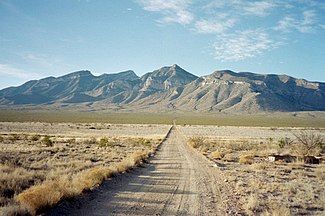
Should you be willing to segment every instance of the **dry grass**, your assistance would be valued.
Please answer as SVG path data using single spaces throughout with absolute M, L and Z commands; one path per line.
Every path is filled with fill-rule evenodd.
M 253 164 L 254 162 L 254 157 L 250 155 L 241 155 L 239 159 L 239 163 L 242 164 Z
M 260 214 L 262 210 L 260 206 L 261 206 L 260 201 L 261 203 L 261 200 L 257 194 L 253 194 L 248 197 L 247 201 L 243 206 L 243 207 L 249 215 L 255 215 L 259 213 Z
M 188 140 L 188 144 L 194 148 L 199 148 L 203 146 L 204 144 L 204 138 L 202 137 L 193 137 Z
M 297 151 L 298 144 L 290 142 L 295 139 L 291 129 L 287 129 L 287 134 L 283 133 L 283 137 L 290 137 L 290 139 L 286 138 L 275 138 L 269 137 L 269 133 L 278 133 L 279 129 L 272 129 L 264 135 L 255 130 L 249 130 L 245 127 L 245 137 L 233 137 L 233 133 L 227 131 L 228 136 L 220 137 L 202 137 L 197 127 L 195 132 L 201 139 L 205 140 L 204 145 L 210 153 L 205 156 L 217 161 L 224 175 L 227 176 L 228 184 L 234 188 L 234 192 L 242 205 L 243 209 L 247 215 L 277 216 L 302 215 L 325 215 L 325 163 L 319 164 L 311 164 L 307 165 L 304 160 L 299 160 L 289 163 L 285 161 L 280 161 L 272 162 L 268 161 L 268 156 L 280 154 L 284 155 L 289 154 L 294 155 Z M 307 133 L 303 130 L 302 134 L 308 134 L 306 136 L 311 133 L 325 134 L 325 131 L 317 129 Z M 314 144 L 308 145 L 313 147 L 320 139 L 317 134 Z M 185 134 L 189 134 L 190 129 L 186 132 L 186 127 L 182 128 Z M 206 130 L 202 126 L 202 134 L 206 134 Z M 226 134 L 223 127 L 220 133 Z M 211 129 L 210 133 L 219 134 Z M 247 131 L 251 131 L 253 135 L 251 137 Z M 300 130 L 295 129 L 298 135 Z M 281 134 L 285 129 L 280 130 Z M 214 129 L 218 131 L 219 127 Z M 264 128 L 260 131 L 266 131 Z
M 103 181 L 117 173 L 117 171 L 107 167 L 95 167 L 90 169 L 74 175 L 69 178 L 68 176 L 64 176 L 54 180 L 46 181 L 38 185 L 35 185 L 24 191 L 17 196 L 16 196 L 15 200 L 27 209 L 31 214 L 35 214 L 42 210 L 53 206 L 63 199 L 73 197 L 79 195 L 83 192 L 88 191 L 92 189 L 102 183 Z
M 129 155 L 122 161 L 110 166 L 97 166 L 78 172 L 74 175 L 70 175 L 66 174 L 61 177 L 50 178 L 47 180 L 31 187 L 18 194 L 14 199 L 23 206 L 28 209 L 31 214 L 35 214 L 45 209 L 53 206 L 63 199 L 79 195 L 83 192 L 91 190 L 95 187 L 101 184 L 103 181 L 117 173 L 124 172 L 132 168 L 141 164 L 148 156 L 151 151 L 146 151 L 137 151 Z
M 113 130 L 107 133 L 122 134 L 124 129 L 126 134 L 134 133 L 129 131 L 137 128 L 130 125 L 122 126 L 115 126 L 95 125 L 97 129 L 89 129 L 85 133 L 83 127 L 92 127 L 88 125 L 70 125 L 69 127 L 72 135 L 66 135 L 66 124 L 40 124 L 39 130 L 34 128 L 33 133 L 26 133 L 26 130 L 31 130 L 31 128 L 25 128 L 25 124 L 16 123 L 2 128 L 0 123 L 2 141 L 0 143 L 0 214 L 11 215 L 19 214 L 23 215 L 27 212 L 34 214 L 41 212 L 45 209 L 54 205 L 63 199 L 75 196 L 92 189 L 100 184 L 106 179 L 111 177 L 116 173 L 128 171 L 132 167 L 142 164 L 146 159 L 155 149 L 169 129 L 164 127 L 159 126 L 160 134 L 156 132 L 152 138 L 145 134 L 155 130 L 155 126 L 149 126 L 141 133 L 141 125 L 135 137 L 129 136 L 105 136 L 108 142 L 102 148 L 99 145 L 100 138 L 103 138 L 102 132 L 106 130 Z M 51 145 L 47 145 L 47 140 L 51 140 Z M 15 131 L 14 134 L 7 131 Z M 44 133 L 39 133 L 41 129 Z M 144 138 L 139 137 L 143 134 Z M 111 142 L 114 144 L 107 144 Z
M 226 155 L 224 153 L 217 150 L 213 151 L 210 155 L 210 157 L 214 159 L 220 160 Z

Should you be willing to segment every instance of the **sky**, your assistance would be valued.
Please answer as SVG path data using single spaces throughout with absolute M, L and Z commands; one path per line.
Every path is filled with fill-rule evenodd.
M 325 82 L 325 1 L 321 0 L 130 0 L 0 0 L 0 89 L 11 86 L 18 86 L 29 80 L 52 76 L 56 77 L 79 70 L 89 70 L 95 75 L 133 70 L 140 76 L 164 66 L 176 64 L 191 73 L 200 76 L 209 74 L 216 70 L 228 69 L 238 72 L 251 72 L 265 74 L 284 74 L 313 81 Z

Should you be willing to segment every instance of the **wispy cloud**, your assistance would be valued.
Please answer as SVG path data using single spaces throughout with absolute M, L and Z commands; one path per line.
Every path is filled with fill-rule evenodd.
M 135 0 L 141 5 L 144 10 L 154 12 L 160 13 L 162 17 L 158 21 L 161 23 L 178 23 L 184 25 L 188 30 L 203 34 L 209 34 L 213 35 L 217 38 L 213 44 L 214 58 L 223 61 L 237 61 L 258 56 L 267 51 L 284 45 L 284 42 L 288 43 L 292 32 L 302 34 L 314 32 L 318 29 L 325 29 L 325 24 L 320 22 L 319 15 L 325 8 L 325 4 L 318 1 L 310 0 L 256 0 L 252 1 L 244 0 L 206 0 L 202 1 L 186 0 Z
M 203 20 L 197 21 L 195 24 L 195 29 L 200 33 L 216 33 L 220 34 L 223 33 L 230 28 L 233 27 L 236 21 L 235 19 L 218 19 L 213 21 Z
M 302 18 L 299 20 L 300 19 L 296 19 L 292 16 L 287 16 L 278 22 L 278 24 L 275 28 L 275 30 L 278 30 L 286 32 L 290 32 L 294 30 L 296 30 L 302 33 L 309 33 L 313 31 L 315 27 L 316 19 L 316 14 L 314 10 L 307 10 L 302 13 Z
M 249 58 L 255 57 L 266 51 L 273 49 L 279 45 L 270 39 L 269 35 L 261 30 L 247 30 L 242 32 L 238 32 L 235 34 L 227 34 L 219 37 L 214 44 L 214 58 L 218 60 L 225 61 L 238 61 Z
M 39 74 L 35 73 L 28 72 L 21 69 L 20 69 L 8 64 L 0 64 L 0 75 L 3 76 L 7 76 L 16 78 L 21 79 L 30 79 L 35 78 L 40 76 Z
M 248 15 L 265 16 L 271 13 L 272 9 L 273 9 L 279 5 L 274 1 L 257 1 L 237 0 L 215 0 L 210 2 L 204 6 L 204 9 L 210 10 L 221 9 L 226 9 L 231 10 L 234 14 L 241 15 Z
M 191 0 L 138 0 L 139 4 L 143 6 L 143 9 L 149 11 L 154 12 L 158 12 L 162 13 L 162 17 L 159 21 L 159 22 L 164 23 L 173 23 L 171 22 L 182 24 L 188 24 L 192 22 L 194 18 L 192 13 L 188 10 L 189 5 L 191 4 Z
M 269 14 L 271 9 L 272 9 L 277 6 L 276 4 L 271 2 L 265 1 L 262 1 L 258 2 L 250 2 L 245 6 L 243 8 L 244 11 L 249 15 L 265 16 Z
M 47 69 L 50 69 L 54 67 L 58 64 L 61 63 L 61 60 L 57 58 L 51 57 L 45 54 L 34 53 L 30 52 L 25 52 L 21 54 L 23 60 L 29 63 L 32 63 L 38 66 L 39 67 Z

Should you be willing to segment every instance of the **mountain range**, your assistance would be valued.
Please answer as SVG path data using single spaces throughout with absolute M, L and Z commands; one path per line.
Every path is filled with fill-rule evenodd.
M 128 110 L 166 112 L 172 111 L 207 112 L 247 112 L 252 113 L 256 112 L 289 111 L 325 111 L 325 83 L 308 81 L 303 79 L 297 79 L 286 75 L 264 74 L 258 74 L 246 72 L 237 73 L 229 70 L 216 71 L 209 75 L 198 77 L 186 71 L 176 64 L 171 66 L 166 66 L 152 72 L 147 73 L 140 77 L 131 70 L 113 74 L 103 74 L 95 77 L 90 71 L 78 71 L 59 77 L 49 77 L 38 80 L 31 80 L 20 86 L 7 88 L 0 90 L 0 107 L 31 107 L 50 106 L 57 107 L 82 106 L 96 109 L 96 107 L 118 110 Z

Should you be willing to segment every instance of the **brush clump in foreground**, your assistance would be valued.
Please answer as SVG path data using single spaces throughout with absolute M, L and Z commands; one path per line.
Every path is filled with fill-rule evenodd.
M 315 129 L 311 130 L 301 129 L 254 128 L 250 134 L 248 128 L 235 128 L 227 127 L 228 132 L 224 132 L 226 128 L 215 127 L 213 130 L 220 136 L 211 137 L 214 132 L 211 131 L 210 136 L 203 137 L 207 130 L 212 129 L 207 127 L 186 126 L 181 128 L 181 131 L 188 136 L 188 144 L 213 161 L 218 168 L 227 176 L 225 180 L 234 188 L 243 208 L 248 215 L 323 215 L 325 212 L 325 145 L 324 141 L 325 129 Z M 277 134 L 287 135 L 283 137 L 276 137 Z M 268 135 L 275 134 L 274 138 Z
M 30 133 L 39 131 L 30 131 L 26 128 L 24 134 L 17 131 L 24 131 L 19 123 L 15 126 L 11 125 L 9 130 L 15 130 L 15 134 L 3 131 L 0 136 L 0 213 L 5 215 L 26 214 L 36 214 L 56 204 L 60 201 L 64 199 L 76 196 L 97 186 L 103 181 L 118 173 L 124 172 L 131 168 L 140 164 L 151 154 L 152 154 L 164 135 L 163 133 L 168 131 L 168 127 L 155 128 L 158 126 L 152 126 L 140 129 L 135 126 L 118 126 L 118 132 L 125 130 L 126 136 L 113 137 L 111 136 L 103 136 L 102 132 L 106 130 L 114 130 L 113 126 L 94 127 L 91 134 L 75 132 L 74 135 L 66 135 L 59 125 L 52 124 L 47 127 L 44 124 L 42 129 L 47 130 L 47 134 L 41 133 Z M 137 130 L 139 134 L 142 133 L 143 137 L 128 136 L 128 130 Z M 89 125 L 69 125 L 82 130 Z M 147 135 L 156 131 L 164 131 L 156 135 L 151 137 Z M 108 135 L 111 133 L 106 131 Z M 147 132 L 140 132 L 147 130 Z

